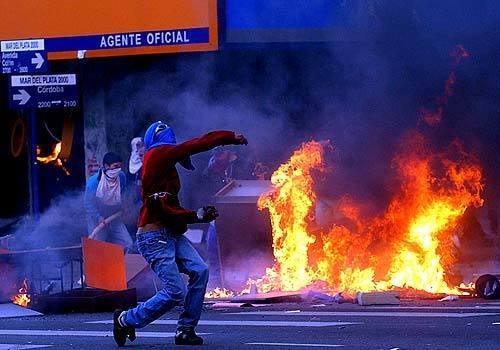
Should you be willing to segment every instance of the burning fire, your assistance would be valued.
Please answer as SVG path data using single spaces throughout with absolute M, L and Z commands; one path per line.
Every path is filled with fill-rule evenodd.
M 233 297 L 234 295 L 234 293 L 227 289 L 218 287 L 214 289 L 205 293 L 205 298 L 209 299 L 228 298 Z
M 465 151 L 460 141 L 455 141 L 446 149 L 441 151 L 432 149 L 423 135 L 415 131 L 407 134 L 393 160 L 399 184 L 387 208 L 383 213 L 372 218 L 363 217 L 359 206 L 346 195 L 337 207 L 331 209 L 331 216 L 343 218 L 329 227 L 321 227 L 316 224 L 315 213 L 317 195 L 314 189 L 315 174 L 331 170 L 325 165 L 324 154 L 332 149 L 330 144 L 312 141 L 304 144 L 282 165 L 273 173 L 271 180 L 276 191 L 260 196 L 258 207 L 269 211 L 272 228 L 275 265 L 266 270 L 266 275 L 259 279 L 248 281 L 248 286 L 255 285 L 260 292 L 277 290 L 286 291 L 295 291 L 311 286 L 328 290 L 361 291 L 384 290 L 395 288 L 406 288 L 436 293 L 461 294 L 460 289 L 447 282 L 447 276 L 456 261 L 453 240 L 460 219 L 469 207 L 483 205 L 481 194 L 483 189 L 482 172 L 477 159 Z M 470 56 L 462 46 L 456 46 L 450 55 L 452 59 L 451 70 L 442 95 L 436 99 L 436 110 L 422 110 L 419 122 L 423 121 L 432 126 L 439 125 L 444 109 L 452 95 L 456 79 L 454 71 L 463 59 Z
M 41 151 L 39 146 L 37 146 L 37 161 L 42 163 L 44 164 L 48 164 L 53 162 L 64 171 L 66 175 L 70 176 L 70 173 L 64 165 L 62 160 L 58 157 L 61 151 L 62 143 L 58 142 L 54 147 L 51 154 L 46 156 L 40 156 Z
M 28 282 L 26 278 L 25 278 L 23 282 L 22 287 L 18 290 L 19 294 L 16 295 L 11 298 L 12 302 L 23 307 L 27 307 L 31 301 L 30 295 L 28 293 Z
M 432 293 L 461 293 L 458 289 L 448 284 L 446 274 L 455 262 L 452 238 L 460 218 L 469 206 L 481 206 L 483 202 L 480 195 L 483 188 L 481 169 L 476 159 L 464 151 L 463 147 L 457 140 L 447 149 L 441 152 L 432 151 L 421 134 L 415 132 L 407 136 L 393 163 L 397 173 L 400 186 L 384 213 L 374 218 L 363 219 L 356 204 L 346 196 L 336 210 L 351 224 L 336 224 L 328 228 L 319 227 L 315 222 L 314 211 L 317 199 L 314 189 L 314 173 L 327 171 L 323 155 L 332 147 L 328 144 L 312 141 L 305 144 L 291 156 L 290 160 L 276 170 L 271 179 L 275 191 L 260 198 L 258 204 L 259 209 L 268 209 L 272 226 L 275 266 L 267 270 L 266 277 L 248 282 L 256 285 L 260 292 L 275 290 L 296 291 L 312 285 L 321 286 L 326 289 L 356 291 L 384 290 L 399 287 L 411 288 Z

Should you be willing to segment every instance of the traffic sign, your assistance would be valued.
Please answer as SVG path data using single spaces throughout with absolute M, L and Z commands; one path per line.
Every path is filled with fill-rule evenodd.
M 6 74 L 33 73 L 44 73 L 48 71 L 47 56 L 46 52 L 42 51 L 42 52 L 1 52 L 2 65 L 2 69 L 1 73 Z
M 76 74 L 54 74 L 50 75 L 14 75 L 10 77 L 9 84 L 9 104 L 12 109 L 30 109 L 67 108 L 74 108 L 78 106 L 78 94 Z
M 33 73 L 44 73 L 48 71 L 47 54 L 44 49 L 45 45 L 44 39 L 26 40 L 1 41 L 0 46 L 2 68 L 1 73 L 6 74 Z

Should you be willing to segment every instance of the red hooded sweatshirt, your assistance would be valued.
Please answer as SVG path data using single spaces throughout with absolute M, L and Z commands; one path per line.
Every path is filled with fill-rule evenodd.
M 170 229 L 175 233 L 182 234 L 187 230 L 187 224 L 199 222 L 195 211 L 183 208 L 180 204 L 178 196 L 181 186 L 179 176 L 175 164 L 189 156 L 206 151 L 221 145 L 237 144 L 234 132 L 228 131 L 213 131 L 202 136 L 177 145 L 166 145 L 155 147 L 146 152 L 143 163 L 142 174 L 142 197 L 143 203 L 140 213 L 138 223 L 139 228 L 148 224 L 156 223 Z M 163 197 L 157 199 L 151 198 L 152 194 L 166 192 Z

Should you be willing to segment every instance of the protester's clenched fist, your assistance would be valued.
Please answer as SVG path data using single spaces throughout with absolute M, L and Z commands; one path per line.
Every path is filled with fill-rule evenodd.
M 248 143 L 247 139 L 241 134 L 235 134 L 236 145 L 247 145 Z
M 216 219 L 219 215 L 217 210 L 216 207 L 212 206 L 205 206 L 203 207 L 198 209 L 197 212 L 197 217 L 200 222 L 204 222 L 207 223 L 212 221 Z

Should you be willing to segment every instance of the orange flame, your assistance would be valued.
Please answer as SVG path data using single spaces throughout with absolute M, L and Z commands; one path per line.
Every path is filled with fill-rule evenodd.
M 295 152 L 287 163 L 280 166 L 278 170 L 273 173 L 271 181 L 276 190 L 274 193 L 262 196 L 258 202 L 259 209 L 268 208 L 273 230 L 273 246 L 276 263 L 275 270 L 269 270 L 267 275 L 275 280 L 278 276 L 278 284 L 275 288 L 285 291 L 297 290 L 312 283 L 315 278 L 314 272 L 310 270 L 308 251 L 309 246 L 315 242 L 315 236 L 309 232 L 309 217 L 317 196 L 312 189 L 313 181 L 310 170 L 323 168 L 323 146 L 317 142 L 311 142 L 303 145 L 301 149 Z
M 37 161 L 46 164 L 53 162 L 64 171 L 67 176 L 71 175 L 70 174 L 70 173 L 64 165 L 62 161 L 59 157 L 60 151 L 61 153 L 62 143 L 58 142 L 54 147 L 51 154 L 47 156 L 40 156 L 41 151 L 39 146 L 37 146 Z
M 209 299 L 228 298 L 232 297 L 234 296 L 234 292 L 224 288 L 222 288 L 218 287 L 214 289 L 205 293 L 205 298 Z
M 271 178 L 275 191 L 260 197 L 258 204 L 259 209 L 268 208 L 272 227 L 275 266 L 267 269 L 266 276 L 248 283 L 256 285 L 260 293 L 273 290 L 296 291 L 313 284 L 328 289 L 355 291 L 381 290 L 396 287 L 412 288 L 433 293 L 461 293 L 446 282 L 446 273 L 455 261 L 452 236 L 460 218 L 469 206 L 481 206 L 483 202 L 480 195 L 483 188 L 481 170 L 476 159 L 465 152 L 460 142 L 455 142 L 444 152 L 431 152 L 423 135 L 415 133 L 407 136 L 403 142 L 405 146 L 393 160 L 401 185 L 384 214 L 371 219 L 363 219 L 355 203 L 346 196 L 336 210 L 351 224 L 335 224 L 329 229 L 319 228 L 315 223 L 314 211 L 317 195 L 313 188 L 315 171 L 325 171 L 324 154 L 327 149 L 324 144 L 314 141 L 306 143 L 292 155 L 289 161 L 279 167 Z
M 39 146 L 37 146 L 37 161 L 38 161 L 45 164 L 52 162 L 58 159 L 59 153 L 60 155 L 62 143 L 58 142 L 55 146 L 50 155 L 44 157 L 40 156 L 39 155 L 41 151 Z
M 26 278 L 25 278 L 23 282 L 22 287 L 18 290 L 19 294 L 16 295 L 11 298 L 12 302 L 23 307 L 27 307 L 31 301 L 30 295 L 28 293 L 28 282 Z

